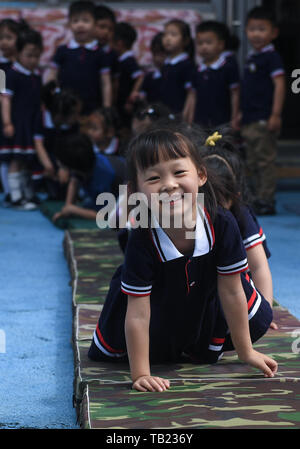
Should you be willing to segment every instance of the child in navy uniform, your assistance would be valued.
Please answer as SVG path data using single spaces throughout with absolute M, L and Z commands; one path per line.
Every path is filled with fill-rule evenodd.
M 224 338 L 224 348 L 233 349 L 231 339 L 241 360 L 261 370 L 266 377 L 273 377 L 277 369 L 277 363 L 269 357 L 254 350 L 251 343 L 266 332 L 272 319 L 272 311 L 267 301 L 258 294 L 250 283 L 242 286 L 240 274 L 248 268 L 245 251 L 236 222 L 231 213 L 215 207 L 212 188 L 206 174 L 206 170 L 195 146 L 184 131 L 178 126 L 174 129 L 155 128 L 139 135 L 131 142 L 128 154 L 128 175 L 130 191 L 144 193 L 147 203 L 151 207 L 148 227 L 132 228 L 127 245 L 124 264 L 118 268 L 110 284 L 110 289 L 97 325 L 89 352 L 89 357 L 94 360 L 124 360 L 129 359 L 133 388 L 140 391 L 163 391 L 170 387 L 169 380 L 151 376 L 150 364 L 180 361 L 184 353 L 189 360 L 195 358 L 205 361 L 213 336 L 215 320 L 222 305 L 230 331 Z M 205 193 L 206 210 L 198 203 L 198 189 Z M 168 204 L 170 226 L 163 225 L 164 220 L 163 211 Z M 184 194 L 188 194 L 190 200 L 187 206 L 183 203 Z M 181 227 L 176 226 L 180 217 L 185 219 Z M 248 322 L 247 304 L 252 318 Z M 217 284 L 221 302 L 217 298 Z
M 143 80 L 143 72 L 139 66 L 133 53 L 132 47 L 137 37 L 137 32 L 131 25 L 125 22 L 120 22 L 115 26 L 114 42 L 113 46 L 118 55 L 117 75 L 118 85 L 116 103 L 119 115 L 125 126 L 130 128 L 132 115 L 133 103 L 134 103 Z
M 12 63 L 16 60 L 17 52 L 16 44 L 17 38 L 19 31 L 19 24 L 12 19 L 3 19 L 0 23 L 0 49 L 2 54 L 0 57 L 0 69 L 5 72 L 11 67 Z M 5 161 L 0 164 L 1 174 L 1 181 L 3 189 L 5 195 L 3 203 L 6 207 L 10 205 L 10 198 L 8 182 L 7 175 L 8 177 L 8 165 Z M 0 152 L 2 145 L 2 137 L 3 139 L 2 131 L 1 114 L 0 117 Z
M 59 46 L 54 56 L 52 63 L 52 72 L 49 76 L 49 80 L 53 78 L 57 79 L 61 88 L 67 88 L 71 89 L 78 95 L 82 102 L 82 113 L 86 114 L 95 108 L 103 105 L 108 107 L 111 106 L 112 100 L 111 84 L 109 63 L 104 52 L 99 48 L 97 40 L 94 38 L 95 18 L 95 7 L 93 3 L 88 1 L 77 1 L 70 4 L 69 15 L 70 28 L 73 34 L 73 38 L 68 45 Z
M 17 41 L 17 60 L 7 72 L 6 77 L 6 90 L 1 101 L 4 139 L 2 144 L 1 155 L 2 160 L 9 162 L 8 182 L 12 206 L 18 209 L 31 210 L 37 207 L 35 196 L 31 183 L 30 165 L 34 162 L 36 154 L 43 167 L 46 176 L 53 176 L 54 172 L 53 166 L 43 147 L 40 146 L 41 132 L 39 125 L 41 109 L 41 77 L 37 68 L 43 47 L 41 34 L 36 31 L 29 29 L 19 34 Z
M 193 57 L 194 52 L 189 25 L 183 21 L 178 19 L 172 19 L 165 26 L 163 38 L 163 45 L 168 56 L 165 60 L 161 70 L 162 75 L 161 94 L 160 101 L 168 106 L 173 114 L 180 114 L 183 119 L 191 124 L 193 117 L 193 111 L 195 95 L 192 86 L 194 67 Z
M 54 215 L 53 220 L 54 221 L 61 217 L 75 216 L 88 219 L 96 219 L 97 213 L 100 208 L 96 203 L 96 199 L 99 194 L 108 192 L 117 195 L 119 190 L 119 185 L 122 184 L 125 176 L 125 166 L 124 159 L 118 156 L 110 156 L 99 153 L 95 154 L 93 148 L 93 144 L 90 138 L 86 135 L 82 133 L 76 133 L 65 137 L 59 140 L 56 150 L 56 156 L 60 165 L 68 168 L 71 172 L 71 176 L 66 197 L 66 202 L 62 210 Z M 79 205 L 76 204 L 79 187 L 83 189 L 85 196 L 84 205 Z
M 275 50 L 272 41 L 278 36 L 278 31 L 273 13 L 263 8 L 258 7 L 250 11 L 247 17 L 246 30 L 248 39 L 253 48 L 246 61 L 241 91 L 241 102 L 242 122 L 241 135 L 245 139 L 247 166 L 252 183 L 253 193 L 255 197 L 255 211 L 259 214 L 275 214 L 276 169 L 275 164 L 277 149 L 276 140 L 281 128 L 281 116 L 285 93 L 285 81 L 283 64 L 280 56 Z
M 227 123 L 231 125 L 236 130 L 238 126 L 239 104 L 239 84 L 240 78 L 238 65 L 235 56 L 230 51 L 235 40 L 230 34 L 228 28 L 225 24 L 214 21 L 207 21 L 198 25 L 196 29 L 196 46 L 198 55 L 203 58 L 195 74 L 194 87 L 196 91 L 196 107 L 194 120 L 197 123 L 207 127 L 213 127 Z
M 156 34 L 152 40 L 150 49 L 151 49 L 153 63 L 156 69 L 146 73 L 146 74 L 142 84 L 140 94 L 140 98 L 145 99 L 149 103 L 160 102 L 162 91 L 161 93 L 162 78 L 161 69 L 163 65 L 167 55 L 162 42 L 163 32 Z
M 266 237 L 250 205 L 250 196 L 245 178 L 245 170 L 242 160 L 235 147 L 232 140 L 224 128 L 218 136 L 218 140 L 213 142 L 208 141 L 205 147 L 199 145 L 199 149 L 207 167 L 218 177 L 219 183 L 214 186 L 215 191 L 219 204 L 232 212 L 237 221 L 243 241 L 246 250 L 250 274 L 255 286 L 263 295 L 273 308 L 273 296 L 272 277 L 268 262 L 268 259 L 271 255 L 266 241 Z M 277 329 L 276 324 L 272 322 L 270 327 Z

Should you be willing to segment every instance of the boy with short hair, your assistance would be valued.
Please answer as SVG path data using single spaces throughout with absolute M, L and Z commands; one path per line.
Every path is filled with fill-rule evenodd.
M 136 30 L 129 24 L 125 22 L 116 23 L 113 46 L 118 55 L 118 66 L 117 70 L 118 84 L 118 89 L 116 103 L 117 108 L 125 126 L 130 128 L 132 107 L 142 83 L 144 77 L 143 72 L 139 66 L 133 53 L 132 48 L 137 36 Z
M 241 99 L 242 121 L 241 133 L 246 145 L 246 157 L 249 174 L 253 182 L 253 191 L 255 198 L 254 208 L 258 215 L 272 215 L 276 213 L 275 206 L 276 172 L 275 162 L 277 150 L 277 140 L 281 127 L 281 117 L 285 94 L 285 73 L 281 57 L 276 51 L 272 42 L 278 35 L 276 20 L 272 12 L 262 7 L 256 7 L 249 12 L 246 21 L 246 29 L 247 37 L 253 49 L 248 56 L 245 66 L 241 89 Z
M 52 62 L 53 71 L 50 78 L 58 78 L 59 84 L 61 88 L 70 88 L 79 96 L 83 104 L 82 109 L 82 114 L 87 114 L 92 110 L 102 105 L 107 107 L 111 106 L 112 100 L 112 94 L 109 63 L 104 52 L 99 48 L 97 40 L 94 37 L 95 24 L 96 24 L 95 7 L 93 3 L 89 1 L 76 1 L 70 4 L 69 13 L 69 25 L 73 34 L 73 38 L 68 45 L 61 45 L 57 49 Z

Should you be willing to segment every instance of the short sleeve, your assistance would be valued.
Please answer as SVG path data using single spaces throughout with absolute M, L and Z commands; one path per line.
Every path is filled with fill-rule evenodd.
M 232 214 L 228 211 L 223 211 L 218 214 L 216 220 L 215 231 L 216 235 L 217 261 L 217 272 L 221 275 L 231 275 L 243 272 L 248 270 L 248 265 L 246 253 L 240 232 L 238 225 Z
M 111 70 L 111 59 L 108 53 L 107 53 L 101 49 L 98 50 L 99 59 L 98 63 L 99 67 L 99 72 L 102 73 L 109 73 Z
M 13 96 L 17 88 L 17 82 L 15 74 L 15 72 L 13 69 L 9 69 L 6 74 L 6 76 L 5 91 L 1 94 L 5 96 Z
M 121 289 L 124 294 L 140 297 L 150 295 L 155 276 L 155 258 L 154 249 L 148 236 L 149 230 L 143 229 L 132 229 L 130 232 L 125 254 L 125 260 L 122 271 L 121 282 Z
M 139 76 L 143 75 L 143 72 L 135 59 L 136 58 L 128 58 L 127 65 L 127 69 L 129 73 L 131 78 L 134 79 L 138 78 Z
M 61 66 L 64 60 L 66 46 L 62 45 L 57 48 L 55 53 L 53 57 L 50 65 L 53 67 L 57 68 Z
M 194 87 L 194 83 L 195 74 L 194 76 L 195 68 L 195 67 L 191 60 L 187 60 L 187 62 L 183 67 L 183 82 L 184 88 L 188 90 Z
M 237 62 L 236 59 L 231 57 L 227 62 L 225 68 L 226 66 L 226 76 L 228 85 L 230 89 L 233 89 L 239 86 L 240 82 L 240 78 L 239 67 Z
M 271 77 L 274 78 L 278 76 L 281 76 L 285 74 L 284 66 L 280 55 L 276 52 L 271 52 L 269 58 L 269 72 Z

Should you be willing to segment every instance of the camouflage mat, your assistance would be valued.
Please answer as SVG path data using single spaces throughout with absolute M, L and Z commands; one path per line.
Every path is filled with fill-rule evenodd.
M 59 218 L 54 224 L 52 220 L 55 213 L 60 211 L 65 203 L 62 201 L 45 201 L 41 203 L 40 208 L 41 212 L 57 227 L 61 229 L 97 229 L 96 220 L 88 220 L 75 217 L 65 217 Z
M 102 363 L 89 361 L 87 354 L 91 340 L 103 303 L 111 276 L 123 258 L 113 231 L 72 230 L 65 233 L 65 251 L 73 277 L 73 336 L 75 372 L 74 381 L 74 400 L 82 428 L 148 428 L 245 428 L 300 428 L 300 360 L 298 348 L 293 346 L 300 333 L 300 322 L 285 309 L 279 306 L 274 307 L 274 320 L 279 326 L 278 330 L 271 330 L 253 347 L 277 359 L 279 366 L 278 373 L 274 379 L 266 379 L 255 369 L 239 361 L 235 352 L 228 352 L 219 363 L 212 365 L 198 365 L 186 363 L 167 365 L 152 365 L 153 374 L 168 378 L 171 382 L 170 390 L 153 398 L 151 393 L 139 393 L 131 390 L 131 379 L 128 365 L 123 363 Z

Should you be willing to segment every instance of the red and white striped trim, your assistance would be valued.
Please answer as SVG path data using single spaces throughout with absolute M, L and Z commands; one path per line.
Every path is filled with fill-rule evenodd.
M 97 323 L 96 331 L 95 329 L 93 338 L 95 343 L 98 348 L 102 352 L 108 356 L 113 357 L 123 357 L 127 353 L 122 350 L 116 350 L 112 348 L 105 342 Z
M 248 263 L 247 258 L 244 259 L 234 264 L 226 266 L 217 266 L 217 270 L 218 274 L 223 275 L 228 275 L 240 273 L 246 271 L 248 268 Z
M 151 294 L 152 286 L 152 285 L 142 287 L 132 286 L 134 285 L 129 285 L 121 281 L 121 291 L 126 294 L 128 295 L 135 296 L 143 297 L 144 296 L 148 296 Z

